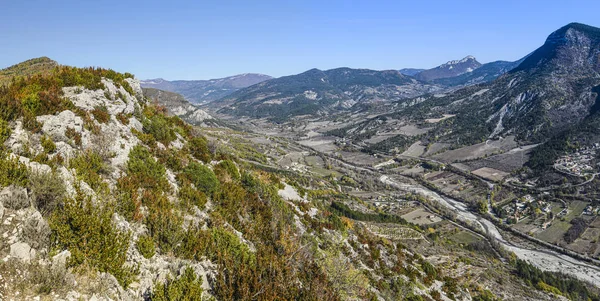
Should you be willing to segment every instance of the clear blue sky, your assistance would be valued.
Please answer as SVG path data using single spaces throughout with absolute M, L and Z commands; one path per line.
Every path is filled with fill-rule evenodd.
M 600 1 L 489 1 L 485 0 L 471 1 L 336 1 L 332 0 L 278 1 L 164 1 L 88 0 L 66 1 L 0 0 L 0 68 L 34 57 L 47 56 L 63 64 L 78 66 L 100 66 L 133 73 L 141 79 L 161 77 L 168 79 L 208 79 L 248 72 L 262 73 L 277 76 L 299 73 L 312 68 L 328 69 L 342 66 L 383 70 L 410 67 L 428 68 L 472 54 L 482 62 L 497 60 L 516 60 L 538 47 L 553 30 L 574 21 L 600 27 Z

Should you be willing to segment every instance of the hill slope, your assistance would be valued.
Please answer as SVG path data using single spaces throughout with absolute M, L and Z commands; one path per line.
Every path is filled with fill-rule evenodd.
M 595 113 L 595 106 L 598 95 L 596 87 L 600 84 L 600 59 L 597 54 L 600 50 L 600 29 L 574 23 L 561 28 L 550 35 L 544 44 L 525 59 L 513 70 L 490 83 L 468 87 L 449 94 L 443 97 L 429 97 L 418 105 L 399 114 L 406 116 L 434 115 L 444 113 L 457 115 L 452 124 L 453 129 L 451 136 L 455 137 L 463 135 L 463 142 L 480 142 L 488 138 L 510 135 L 516 135 L 519 140 L 534 142 L 542 141 L 556 133 L 580 122 Z
M 271 79 L 268 75 L 248 73 L 224 78 L 207 80 L 181 80 L 169 81 L 162 79 L 154 79 L 141 81 L 142 87 L 149 88 L 153 88 L 178 93 L 184 96 L 189 102 L 200 104 L 211 102 L 224 97 L 240 89 Z
M 59 64 L 57 62 L 52 60 L 47 57 L 41 57 L 28 60 L 1 70 L 0 71 L 0 85 L 7 85 L 11 79 L 17 76 L 27 76 L 40 73 L 47 74 L 54 68 Z

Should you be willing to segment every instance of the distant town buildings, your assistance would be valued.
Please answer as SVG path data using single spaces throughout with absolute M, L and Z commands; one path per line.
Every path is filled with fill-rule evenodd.
M 600 144 L 597 143 L 590 147 L 583 148 L 574 153 L 561 157 L 555 161 L 554 166 L 556 170 L 577 176 L 584 176 L 592 173 L 596 170 L 594 162 L 595 160 L 597 150 L 600 148 Z

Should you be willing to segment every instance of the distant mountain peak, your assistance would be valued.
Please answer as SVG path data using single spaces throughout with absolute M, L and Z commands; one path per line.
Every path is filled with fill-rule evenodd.
M 475 62 L 479 63 L 474 56 L 470 55 L 467 56 L 460 60 L 452 60 L 440 66 L 445 66 L 454 65 L 471 62 Z
M 471 72 L 480 67 L 482 64 L 478 62 L 474 56 L 469 55 L 459 60 L 452 60 L 445 63 L 437 67 L 427 70 L 421 72 L 415 75 L 417 79 L 430 82 L 434 80 L 458 76 L 465 73 Z

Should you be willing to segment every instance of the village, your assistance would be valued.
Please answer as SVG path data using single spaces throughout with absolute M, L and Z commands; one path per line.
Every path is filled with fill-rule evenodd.
M 536 220 L 541 217 L 544 217 L 543 222 L 539 225 L 541 229 L 546 229 L 550 224 L 554 218 L 552 211 L 552 204 L 541 199 L 536 199 L 530 195 L 526 195 L 522 197 L 514 200 L 508 204 L 502 207 L 499 214 L 501 218 L 505 218 L 507 223 L 511 224 L 516 223 L 534 214 Z M 567 214 L 568 210 L 566 208 L 556 215 L 559 218 Z
M 583 148 L 572 154 L 571 154 L 558 158 L 554 164 L 554 168 L 558 171 L 572 175 L 582 177 L 593 173 L 595 169 L 594 163 L 597 151 L 600 147 L 600 143 L 596 143 L 590 147 Z

